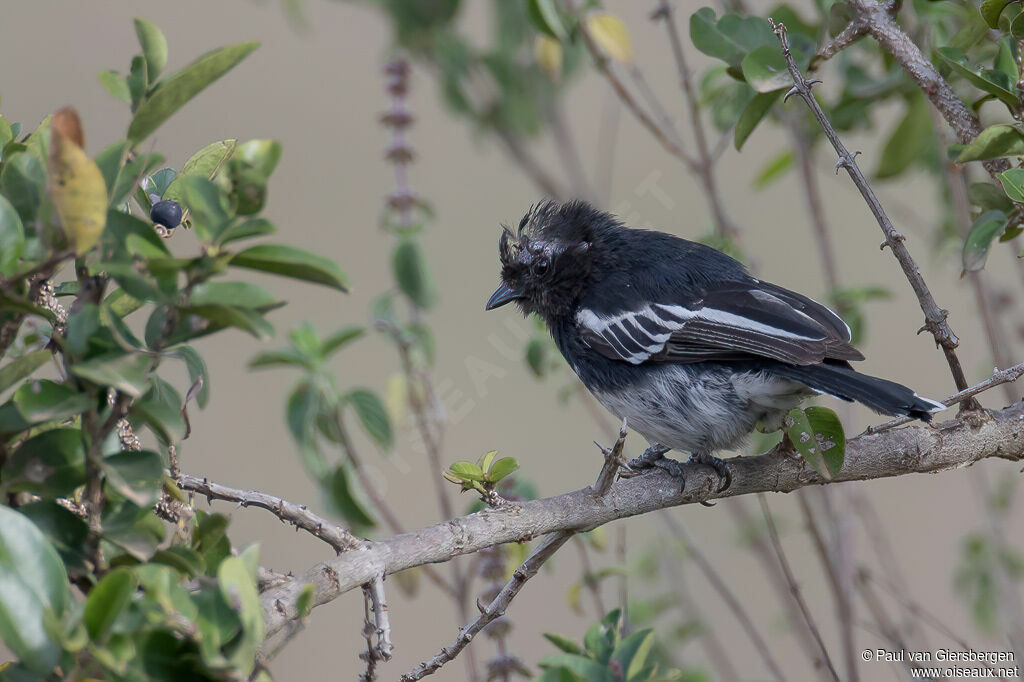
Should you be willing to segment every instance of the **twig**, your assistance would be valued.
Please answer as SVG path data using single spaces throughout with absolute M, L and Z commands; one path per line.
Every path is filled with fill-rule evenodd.
M 601 49 L 590 32 L 585 20 L 578 23 L 580 36 L 599 71 L 603 73 L 620 100 L 634 116 L 668 152 L 679 159 L 691 169 L 695 168 L 695 162 L 686 152 L 680 140 L 678 132 L 664 123 L 660 123 L 637 102 L 614 67 L 609 58 Z M 575 15 L 579 13 L 579 5 L 577 0 L 566 0 L 566 4 L 570 12 Z
M 559 105 L 554 104 L 549 115 L 549 120 L 552 137 L 560 159 L 567 176 L 570 178 L 572 190 L 575 197 L 594 201 L 596 197 L 587 177 L 581 157 L 570 128 L 566 123 L 564 114 Z
M 358 678 L 360 682 L 374 682 L 377 678 L 376 670 L 377 664 L 381 659 L 380 653 L 373 643 L 373 637 L 376 631 L 375 621 L 370 618 L 373 613 L 372 598 L 369 584 L 362 585 L 364 610 L 363 626 L 360 632 L 366 643 L 366 651 L 359 654 L 359 658 L 365 662 L 366 666 L 364 671 Z
M 488 624 L 504 614 L 508 606 L 530 578 L 535 575 L 543 564 L 580 530 L 568 529 L 548 536 L 514 572 L 512 577 L 490 603 L 475 620 L 463 628 L 452 645 L 442 648 L 439 653 L 400 678 L 400 682 L 413 682 L 431 674 L 456 657 L 469 645 L 475 635 L 482 631 Z M 601 448 L 605 455 L 605 462 L 592 489 L 593 497 L 602 498 L 609 491 L 621 461 L 627 429 L 624 419 L 617 442 L 609 449 Z
M 792 572 L 780 542 L 775 524 L 767 504 L 765 496 L 762 492 L 758 496 L 768 531 L 770 540 L 775 551 L 776 556 L 785 575 L 791 592 L 796 600 L 803 617 L 814 637 L 825 664 L 835 681 L 839 682 L 840 679 L 836 671 L 817 627 L 807 606 L 800 593 L 800 589 Z
M 313 513 L 304 505 L 299 505 L 259 491 L 235 489 L 212 482 L 205 478 L 201 478 L 183 473 L 178 476 L 177 483 L 180 488 L 206 496 L 210 500 L 216 499 L 238 503 L 242 507 L 254 506 L 266 509 L 282 520 L 306 531 L 330 545 L 339 553 L 364 548 L 365 543 L 354 536 L 347 530 Z
M 718 476 L 703 466 L 689 471 L 684 489 L 680 489 L 679 480 L 660 470 L 620 481 L 600 497 L 591 486 L 554 497 L 524 501 L 511 508 L 489 509 L 366 545 L 366 551 L 348 552 L 312 567 L 287 584 L 266 592 L 262 597 L 267 632 L 274 633 L 298 615 L 296 604 L 306 583 L 314 584 L 314 605 L 319 606 L 368 581 L 384 570 L 387 575 L 417 566 L 448 561 L 495 544 L 517 542 L 557 532 L 590 530 L 608 522 L 665 508 L 717 498 L 769 491 L 786 492 L 826 482 L 791 449 L 777 448 L 761 456 L 732 458 L 729 463 L 734 476 L 731 488 L 717 493 Z M 849 438 L 843 467 L 833 482 L 884 478 L 912 473 L 927 473 L 958 469 L 991 457 L 1017 461 L 1024 459 L 1024 439 L 1020 439 L 1020 425 L 1024 416 L 1024 404 L 1018 403 L 1002 411 L 977 414 L 936 426 L 915 426 Z
M 390 660 L 394 649 L 391 639 L 391 631 L 389 617 L 389 613 L 384 590 L 384 576 L 382 575 L 370 581 L 366 590 L 366 594 L 372 606 L 372 611 L 374 615 L 375 631 L 377 638 L 376 653 L 385 661 Z
M 885 245 L 889 246 L 902 268 L 917 297 L 926 321 L 924 328 L 931 332 L 936 342 L 943 350 L 957 389 L 962 390 L 968 386 L 961 364 L 955 353 L 958 340 L 946 321 L 947 312 L 939 308 L 925 282 L 918 267 L 903 243 L 904 238 L 895 229 L 856 163 L 853 155 L 847 150 L 811 92 L 812 82 L 805 79 L 796 64 L 790 50 L 785 27 L 782 23 L 772 24 L 778 38 L 789 70 L 795 85 L 785 97 L 797 94 L 805 101 L 839 156 L 836 168 L 845 168 L 872 212 L 885 236 Z M 963 409 L 977 409 L 977 403 L 972 400 L 964 403 Z
M 813 73 L 826 61 L 832 58 L 842 50 L 859 40 L 867 34 L 867 27 L 866 22 L 860 19 L 854 19 L 838 34 L 836 35 L 812 57 L 807 70 Z
M 579 554 L 583 574 L 581 579 L 582 583 L 590 593 L 593 600 L 598 620 L 604 617 L 607 613 L 601 593 L 599 581 L 595 577 L 593 566 L 589 555 L 589 551 L 584 540 L 577 536 L 574 542 Z
M 940 401 L 947 406 L 951 406 L 969 399 L 996 386 L 1015 381 L 1024 374 L 1024 362 L 1018 364 L 1003 370 L 996 369 L 991 377 L 944 399 Z M 877 426 L 869 426 L 864 433 L 877 433 L 912 422 L 913 418 L 905 416 L 893 419 Z
M 694 169 L 704 187 L 706 197 L 712 211 L 717 233 L 721 236 L 736 242 L 740 231 L 726 214 L 724 202 L 720 194 L 714 172 L 715 159 L 709 147 L 702 119 L 699 101 L 692 82 L 691 73 L 686 60 L 682 42 L 673 14 L 672 8 L 668 0 L 661 0 L 652 18 L 663 20 L 666 27 L 677 70 L 679 82 L 687 105 L 698 152 L 698 158 Z
M 540 164 L 525 148 L 525 142 L 522 138 L 500 129 L 495 131 L 510 157 L 545 194 L 556 199 L 568 196 L 565 190 Z
M 667 525 L 671 533 L 682 543 L 688 554 L 694 561 L 712 587 L 719 595 L 733 614 L 761 657 L 767 668 L 775 678 L 781 682 L 787 679 L 771 652 L 771 648 L 761 635 L 739 600 L 697 546 L 681 524 L 669 513 L 663 513 L 659 515 Z

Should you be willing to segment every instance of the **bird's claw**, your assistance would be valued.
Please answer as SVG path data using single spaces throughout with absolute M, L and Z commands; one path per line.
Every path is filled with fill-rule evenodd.
M 702 464 L 711 467 L 717 473 L 721 480 L 721 482 L 716 492 L 721 493 L 728 489 L 731 485 L 732 481 L 732 474 L 726 462 L 719 458 L 706 453 L 696 453 L 691 456 L 688 463 L 693 464 Z

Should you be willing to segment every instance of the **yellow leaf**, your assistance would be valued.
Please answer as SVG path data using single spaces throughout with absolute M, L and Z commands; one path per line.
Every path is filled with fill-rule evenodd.
M 633 62 L 633 50 L 631 38 L 624 24 L 616 17 L 607 13 L 597 13 L 589 16 L 586 20 L 587 30 L 596 43 L 612 58 L 624 62 Z
M 72 107 L 65 107 L 54 114 L 51 121 L 51 138 L 47 173 L 50 195 L 69 243 L 77 255 L 82 255 L 97 244 L 105 226 L 107 210 L 107 189 L 101 172 L 93 160 L 86 155 L 84 149 L 84 136 L 77 112 Z
M 406 407 L 408 400 L 408 386 L 405 375 L 400 373 L 395 373 L 390 376 L 388 380 L 385 395 L 385 404 L 387 413 L 392 424 L 396 425 L 396 428 L 400 428 L 404 422 Z
M 540 35 L 536 37 L 534 47 L 534 53 L 537 64 L 555 81 L 561 76 L 563 55 L 561 42 L 547 35 Z

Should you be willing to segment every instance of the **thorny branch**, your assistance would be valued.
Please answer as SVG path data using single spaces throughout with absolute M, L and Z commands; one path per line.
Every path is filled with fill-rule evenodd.
M 733 484 L 726 492 L 716 494 L 717 476 L 704 466 L 692 467 L 682 491 L 677 479 L 657 471 L 617 482 L 600 498 L 589 487 L 554 497 L 523 502 L 511 508 L 490 509 L 377 542 L 367 542 L 365 551 L 349 552 L 315 566 L 289 582 L 263 594 L 263 604 L 268 633 L 273 634 L 298 616 L 296 603 L 305 583 L 314 584 L 314 606 L 323 604 L 381 574 L 385 575 L 429 563 L 443 562 L 500 543 L 515 542 L 562 531 L 584 531 L 615 520 L 660 509 L 714 498 L 771 491 L 786 492 L 826 482 L 792 450 L 780 447 L 760 456 L 732 458 Z M 844 467 L 833 481 L 866 480 L 915 473 L 928 473 L 960 468 L 990 457 L 1019 461 L 1024 458 L 1024 440 L 1020 436 L 1020 425 L 1024 419 L 1024 404 L 1019 403 L 1002 411 L 956 420 L 936 427 L 918 426 L 861 435 L 848 440 Z
M 794 87 L 787 93 L 786 98 L 796 93 L 804 100 L 839 156 L 835 169 L 845 168 L 867 204 L 885 236 L 884 245 L 890 247 L 916 295 L 926 320 L 924 327 L 932 334 L 937 344 L 942 348 L 957 388 L 962 391 L 968 386 L 962 367 L 955 351 L 959 341 L 946 321 L 948 312 L 940 309 L 925 282 L 916 263 L 903 243 L 905 238 L 897 232 L 857 164 L 854 157 L 843 144 L 810 90 L 816 81 L 808 81 L 802 74 L 797 66 L 790 50 L 785 25 L 772 22 L 773 27 L 779 39 L 787 65 L 794 82 Z M 979 409 L 977 402 L 969 399 L 962 404 L 962 409 Z
M 400 678 L 401 682 L 413 682 L 435 672 L 446 663 L 452 660 L 469 645 L 475 635 L 482 631 L 487 625 L 504 614 L 508 606 L 529 579 L 536 575 L 542 565 L 581 529 L 567 529 L 548 536 L 514 572 L 512 577 L 486 608 L 481 608 L 481 614 L 472 622 L 463 628 L 452 645 L 442 648 L 439 653 Z M 627 425 L 624 419 L 615 443 L 611 449 L 601 448 L 605 457 L 605 462 L 591 491 L 593 498 L 601 499 L 610 489 L 622 460 L 622 454 L 627 432 Z

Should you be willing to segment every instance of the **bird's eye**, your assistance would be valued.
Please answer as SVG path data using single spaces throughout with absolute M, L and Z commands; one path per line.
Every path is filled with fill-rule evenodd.
M 538 259 L 533 265 L 533 273 L 537 276 L 542 276 L 546 275 L 550 267 L 550 261 L 546 256 Z

